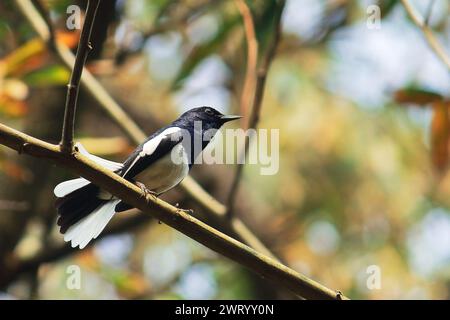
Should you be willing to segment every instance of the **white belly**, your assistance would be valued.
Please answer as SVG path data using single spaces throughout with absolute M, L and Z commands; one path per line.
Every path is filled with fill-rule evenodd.
M 189 171 L 188 162 L 188 158 L 181 143 L 173 148 L 172 152 L 155 162 L 148 168 L 135 177 L 134 180 L 145 184 L 148 189 L 159 194 L 169 190 L 177 185 L 187 176 Z

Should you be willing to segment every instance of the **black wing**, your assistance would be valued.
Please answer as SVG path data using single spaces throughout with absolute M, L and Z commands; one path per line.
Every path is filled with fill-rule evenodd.
M 180 131 L 166 134 L 162 133 L 150 139 L 138 147 L 128 159 L 124 163 L 124 165 L 120 172 L 121 176 L 128 180 L 130 180 L 150 166 L 155 162 L 170 153 L 173 148 L 182 141 L 183 137 Z M 146 152 L 145 146 L 149 143 L 157 143 L 156 147 L 150 152 Z

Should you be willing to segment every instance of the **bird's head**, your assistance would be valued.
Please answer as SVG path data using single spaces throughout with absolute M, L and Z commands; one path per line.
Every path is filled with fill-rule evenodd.
M 211 129 L 219 129 L 224 123 L 241 118 L 241 116 L 231 115 L 224 115 L 215 109 L 211 107 L 204 106 L 202 107 L 194 108 L 182 114 L 178 120 L 185 125 L 193 127 L 196 121 L 201 122 L 202 129 L 203 131 Z

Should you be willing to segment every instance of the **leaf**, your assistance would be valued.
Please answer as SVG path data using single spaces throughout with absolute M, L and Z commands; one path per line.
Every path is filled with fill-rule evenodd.
M 137 297 L 143 296 L 145 293 L 149 292 L 150 286 L 148 283 L 147 279 L 138 273 L 117 273 L 113 275 L 113 279 L 111 279 L 117 290 L 122 297 L 129 299 L 133 299 Z
M 26 72 L 27 70 L 34 69 L 42 65 L 45 54 L 46 49 L 44 43 L 40 39 L 36 38 L 29 41 L 12 52 L 0 61 L 0 70 L 2 70 L 2 74 L 4 77 L 8 75 L 15 75 Z
M 225 40 L 234 26 L 236 26 L 239 21 L 239 16 L 233 14 L 233 16 L 224 21 L 216 35 L 209 41 L 193 49 L 183 64 L 180 71 L 173 82 L 171 88 L 173 90 L 178 89 L 183 81 L 185 80 L 200 63 L 205 58 L 215 52 L 219 52 L 218 48 L 223 45 L 226 41 Z
M 394 93 L 394 99 L 397 103 L 406 104 L 415 104 L 423 106 L 435 102 L 444 98 L 439 94 L 421 89 L 412 88 L 408 88 L 399 90 Z
M 23 101 L 13 99 L 5 95 L 0 95 L 0 114 L 11 117 L 19 117 L 23 116 L 27 113 L 28 109 L 28 108 L 27 104 Z
M 432 160 L 433 164 L 437 170 L 442 171 L 446 168 L 448 162 L 449 154 L 448 145 L 449 147 L 449 142 L 450 124 L 448 108 L 450 107 L 450 103 L 447 101 L 437 101 L 433 103 L 433 109 L 434 109 L 431 127 L 431 152 Z
M 56 40 L 64 44 L 70 48 L 72 49 L 76 47 L 78 43 L 80 35 L 80 30 L 76 29 L 73 31 L 56 31 Z
M 11 76 L 15 76 L 17 77 L 40 68 L 47 62 L 48 50 L 46 46 L 42 40 L 38 38 L 34 38 L 16 49 L 5 57 L 0 60 L 0 68 L 2 77 Z M 56 32 L 56 40 L 63 43 L 69 47 L 74 48 L 78 42 L 79 35 L 80 31 L 68 32 L 58 32 Z
M 19 181 L 23 183 L 25 182 L 29 182 L 30 181 L 32 177 L 32 173 L 26 168 L 21 166 L 17 163 L 12 161 L 4 160 L 0 162 L 0 172 L 2 172 L 11 179 Z
M 47 10 L 51 8 L 51 10 L 62 15 L 66 15 L 67 7 L 74 3 L 72 2 L 74 1 L 64 0 L 48 0 L 43 2 L 43 4 L 46 5 Z
M 267 46 L 271 41 L 273 37 L 274 29 L 275 18 L 278 10 L 282 10 L 282 7 L 278 5 L 276 0 L 271 0 L 262 2 L 260 6 L 256 6 L 255 2 L 247 2 L 251 9 L 254 19 L 256 35 L 258 41 L 259 47 L 259 53 L 264 52 Z
M 386 0 L 382 1 L 379 1 L 378 3 L 380 7 L 382 15 L 382 17 L 386 17 L 395 7 L 399 2 L 398 0 Z
M 81 267 L 95 271 L 96 271 L 100 270 L 101 266 L 101 264 L 97 257 L 92 250 L 87 249 L 89 250 L 84 250 L 77 255 L 76 257 L 76 261 Z
M 23 79 L 28 85 L 38 87 L 56 85 L 64 85 L 68 83 L 70 75 L 70 72 L 64 66 L 60 65 L 52 65 L 32 72 L 24 76 Z

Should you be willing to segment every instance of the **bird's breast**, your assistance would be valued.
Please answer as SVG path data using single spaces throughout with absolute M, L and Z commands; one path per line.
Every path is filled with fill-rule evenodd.
M 158 193 L 162 193 L 169 190 L 179 184 L 188 174 L 189 170 L 187 154 L 181 143 L 174 147 L 170 153 L 155 162 L 142 172 L 135 177 L 135 180 L 144 183 L 148 189 Z

